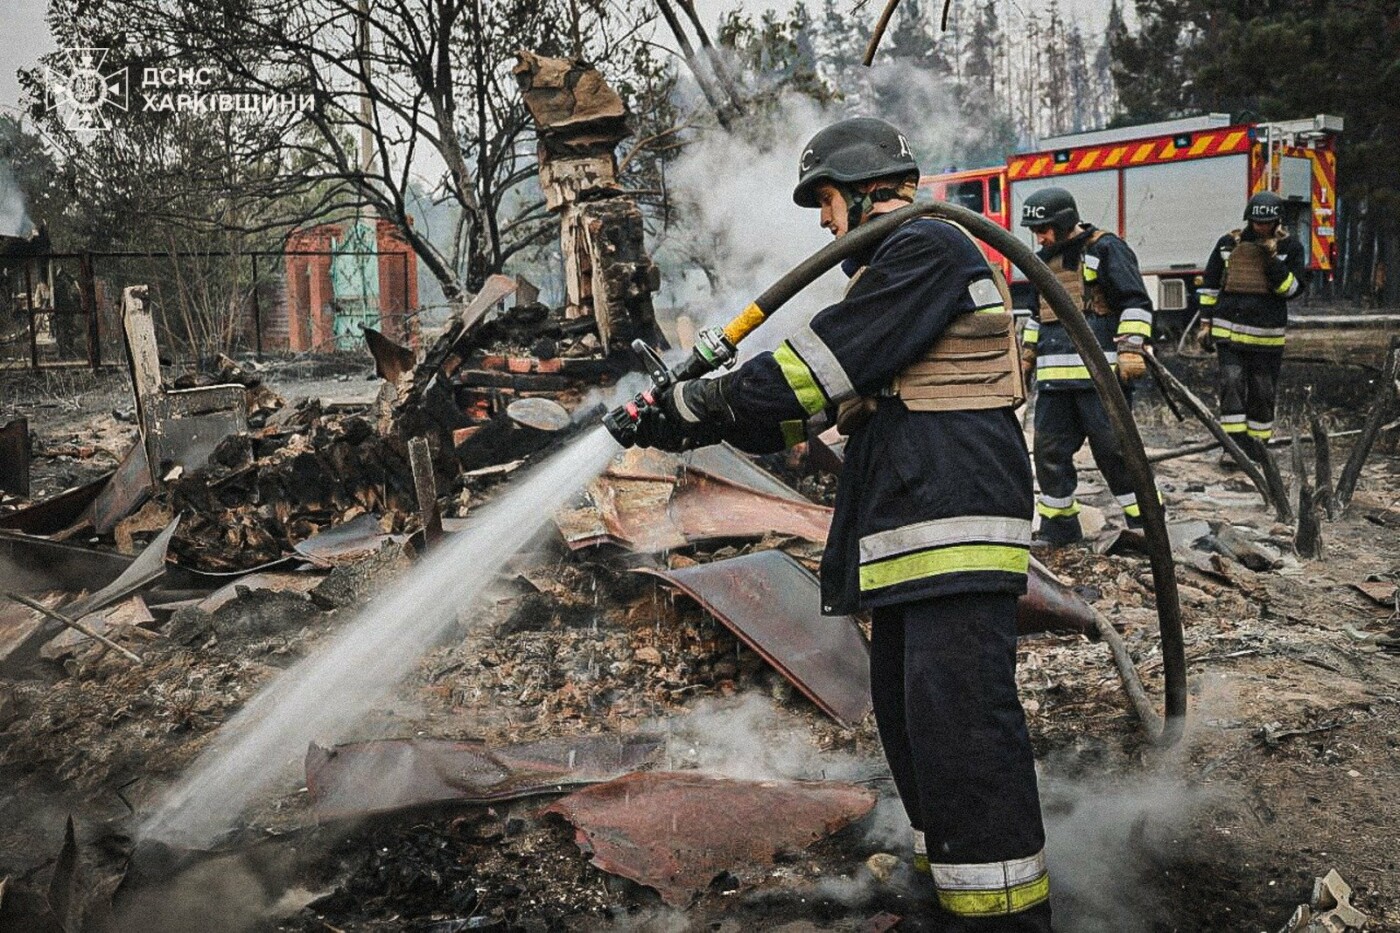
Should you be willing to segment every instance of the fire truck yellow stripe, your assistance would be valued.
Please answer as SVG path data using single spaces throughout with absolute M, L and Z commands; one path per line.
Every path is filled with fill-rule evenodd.
M 1106 167 L 1115 165 L 1119 162 L 1126 151 L 1126 147 L 1119 146 L 1113 149 L 1104 163 Z
M 1195 156 L 1200 154 L 1206 150 L 1206 149 L 1215 138 L 1214 134 L 1205 134 L 1196 140 L 1189 150 L 1189 155 Z
M 1138 147 L 1131 158 L 1131 163 L 1139 163 L 1146 159 L 1151 153 L 1154 145 L 1150 143 L 1145 143 Z
M 1232 150 L 1245 134 L 1243 131 L 1237 131 L 1227 135 L 1222 143 L 1221 148 L 1227 150 Z
M 1102 150 L 1096 149 L 1092 149 L 1085 154 L 1079 165 L 1079 170 L 1089 170 L 1095 163 Z
M 1043 156 L 1034 162 L 1031 168 L 1032 174 L 1038 174 L 1042 172 L 1050 157 Z

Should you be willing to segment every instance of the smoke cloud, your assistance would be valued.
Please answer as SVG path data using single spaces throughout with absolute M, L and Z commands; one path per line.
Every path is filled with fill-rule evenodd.
M 800 718 L 782 708 L 762 693 L 747 693 L 731 699 L 702 700 L 685 713 L 648 727 L 668 734 L 666 767 L 676 769 L 693 767 L 711 774 L 746 780 L 863 780 L 879 773 L 879 764 L 845 754 L 822 752 L 810 741 L 810 727 Z
M 683 223 L 659 236 L 655 253 L 667 275 L 659 303 L 685 310 L 701 327 L 724 323 L 794 266 L 831 241 L 831 235 L 820 227 L 817 211 L 796 207 L 791 198 L 802 148 L 820 129 L 841 118 L 874 115 L 903 129 L 924 173 L 942 171 L 973 148 L 984 134 L 962 120 L 943 80 L 919 70 L 889 64 L 861 70 L 840 83 L 845 99 L 824 106 L 806 97 L 790 94 L 780 97 L 772 113 L 755 117 L 735 132 L 711 131 L 690 144 L 667 178 L 672 192 L 683 203 Z M 773 347 L 823 307 L 840 299 L 847 278 L 834 269 L 777 313 L 744 346 L 745 355 Z
M 0 235 L 19 237 L 28 237 L 33 233 L 34 227 L 27 213 L 24 196 L 8 164 L 0 163 Z
M 1163 774 L 1140 776 L 1129 786 L 1102 780 L 1075 781 L 1056 776 L 1049 768 L 1040 784 L 1047 825 L 1047 855 L 1057 916 L 1074 933 L 1147 933 L 1154 928 L 1153 918 L 1159 915 L 1156 890 L 1147 880 L 1168 843 L 1187 826 L 1206 801 L 1206 792 Z

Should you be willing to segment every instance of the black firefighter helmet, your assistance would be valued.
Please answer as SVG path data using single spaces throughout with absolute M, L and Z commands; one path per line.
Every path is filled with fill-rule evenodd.
M 1269 223 L 1277 223 L 1281 221 L 1281 214 L 1284 200 L 1276 194 L 1265 190 L 1253 195 L 1249 200 L 1245 210 L 1243 219 L 1248 222 Z
M 1047 187 L 1034 192 L 1027 197 L 1022 207 L 1020 225 L 1024 227 L 1050 226 L 1063 233 L 1071 230 L 1081 221 L 1073 195 L 1063 188 L 1057 187 Z
M 799 179 L 792 198 L 799 207 L 819 208 L 816 190 L 817 184 L 824 181 L 834 185 L 845 194 L 848 205 L 852 206 L 851 187 L 854 183 L 887 177 L 917 176 L 919 169 L 906 138 L 897 128 L 879 118 L 857 117 L 840 121 L 818 132 L 803 149 L 799 163 Z

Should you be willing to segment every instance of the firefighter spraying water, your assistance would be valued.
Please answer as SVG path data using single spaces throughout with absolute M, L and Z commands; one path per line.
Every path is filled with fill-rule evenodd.
M 948 929 L 1050 930 L 1049 886 L 1033 756 L 1015 686 L 1015 601 L 1025 589 L 1032 507 L 1031 465 L 1014 411 L 1023 400 L 1016 343 L 1006 291 L 956 217 L 985 230 L 985 220 L 945 205 L 909 206 L 918 172 L 902 134 L 882 121 L 863 118 L 838 123 L 816 135 L 801 156 L 795 202 L 821 210 L 821 222 L 838 240 L 786 276 L 725 328 L 709 332 L 673 371 L 649 348 L 640 347 L 654 385 L 604 419 L 620 443 L 680 451 L 725 440 L 752 452 L 772 452 L 806 439 L 808 429 L 833 418 L 849 440 L 822 572 L 823 612 L 872 611 L 872 692 L 882 744 L 911 825 L 914 864 L 928 867 Z M 783 302 L 839 261 L 853 278 L 845 297 L 779 346 L 714 379 L 702 375 L 733 364 L 737 343 Z M 1184 657 L 1161 508 L 1154 497 L 1144 510 L 1159 578 L 1169 685 L 1167 741 L 1179 736 L 1184 708 Z M 1082 317 L 1048 271 L 1015 242 L 992 236 L 1063 311 L 1072 339 L 1086 356 L 1099 351 Z M 1154 488 L 1121 392 L 1108 406 L 1123 429 L 1135 487 Z M 1113 380 L 1101 353 L 1085 365 L 1099 390 Z

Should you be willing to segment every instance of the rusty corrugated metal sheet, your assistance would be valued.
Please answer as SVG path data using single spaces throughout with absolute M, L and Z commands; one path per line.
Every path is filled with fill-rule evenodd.
M 101 478 L 54 495 L 20 510 L 0 516 L 0 529 L 13 529 L 32 535 L 54 535 L 68 529 L 80 520 L 107 486 L 114 474 L 109 473 Z
M 655 575 L 689 594 L 781 673 L 827 714 L 848 727 L 860 722 L 871 709 L 868 648 L 851 616 L 821 616 L 819 585 L 816 578 L 787 554 L 776 550 L 765 550 L 731 559 L 672 570 L 646 569 L 638 571 Z
M 94 530 L 101 536 L 110 533 L 121 520 L 136 510 L 149 495 L 152 489 L 152 483 L 145 445 L 138 440 L 128 452 L 107 484 L 94 502 L 91 511 L 91 518 Z
M 760 538 L 772 533 L 796 536 L 818 543 L 825 542 L 832 510 L 811 502 L 732 452 L 717 454 L 686 468 L 675 456 L 655 451 L 634 449 L 623 452 L 589 488 L 590 506 L 561 512 L 555 518 L 567 544 L 574 550 L 606 542 L 649 554 L 708 540 L 727 538 Z
M 771 863 L 777 853 L 801 850 L 867 814 L 874 807 L 875 793 L 860 786 L 828 782 L 742 781 L 704 775 L 697 772 L 659 772 L 633 774 L 577 792 L 542 811 L 557 814 L 576 826 L 576 842 L 598 868 L 656 889 L 666 903 L 680 908 L 705 891 L 720 872 Z
M 32 449 L 27 417 L 18 417 L 0 428 L 0 490 L 13 494 L 21 498 L 28 498 L 30 493 L 30 474 Z
M 78 618 L 112 604 L 166 573 L 166 558 L 169 543 L 180 522 L 180 517 L 176 516 L 166 527 L 126 568 L 119 577 L 98 591 L 62 607 L 62 613 L 70 618 Z
M 363 559 L 377 552 L 387 540 L 402 541 L 407 540 L 407 535 L 389 535 L 380 531 L 380 517 L 371 513 L 364 513 L 349 521 L 322 531 L 294 545 L 294 551 L 317 566 L 326 568 Z
M 350 743 L 327 749 L 313 743 L 308 749 L 305 766 L 308 790 L 319 819 L 340 819 L 443 803 L 486 803 L 566 790 L 580 785 L 609 780 L 653 762 L 663 748 L 662 738 L 648 734 L 596 735 L 549 739 L 515 746 L 491 748 L 479 741 L 462 742 L 432 739 L 395 739 Z
M 778 497 L 713 477 L 690 475 L 677 490 L 669 509 L 670 518 L 689 542 L 726 538 L 762 537 L 770 533 L 796 536 L 819 544 L 826 541 L 833 510 L 824 506 Z
M 1051 631 L 1059 632 L 1091 633 L 1096 631 L 1093 610 L 1075 591 L 1065 585 L 1037 560 L 1031 558 L 1027 580 L 1027 593 L 1019 598 L 1017 605 L 1017 630 L 1020 635 Z

